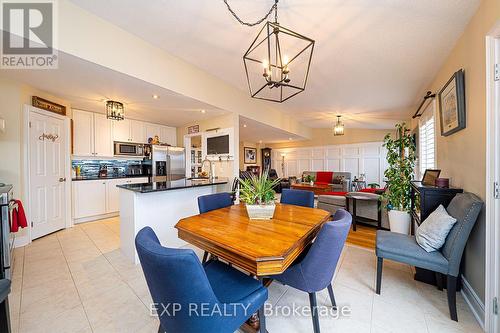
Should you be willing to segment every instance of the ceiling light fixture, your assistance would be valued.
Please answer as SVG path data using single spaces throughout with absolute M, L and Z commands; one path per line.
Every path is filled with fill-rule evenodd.
M 200 112 L 204 114 L 205 112 L 206 114 L 206 110 L 202 109 Z
M 340 118 L 342 117 L 339 115 L 337 115 L 337 121 L 333 129 L 334 135 L 335 136 L 340 136 L 344 135 L 344 125 L 341 121 Z
M 159 95 L 153 94 L 152 97 L 154 99 L 158 99 L 161 97 Z
M 228 4 L 228 0 L 223 0 L 229 11 L 240 24 L 247 26 L 255 26 L 267 19 L 274 10 L 274 22 L 267 21 L 261 29 L 259 33 L 243 56 L 244 64 L 251 97 L 281 103 L 305 90 L 309 72 L 315 41 L 282 26 L 278 22 L 278 0 L 273 5 L 264 17 L 253 23 L 249 23 L 242 21 Z
M 243 127 L 246 128 L 248 126 L 245 124 L 243 124 Z
M 124 108 L 123 103 L 116 101 L 115 101 L 110 100 L 106 101 L 106 111 L 107 119 L 118 120 L 123 120 L 124 118 Z

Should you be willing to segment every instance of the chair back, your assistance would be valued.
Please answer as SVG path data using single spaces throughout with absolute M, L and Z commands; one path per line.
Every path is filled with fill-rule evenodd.
M 202 213 L 208 212 L 213 210 L 230 206 L 233 204 L 232 197 L 231 193 L 221 192 L 222 193 L 217 193 L 198 197 L 198 202 L 199 212 Z
M 269 169 L 268 176 L 268 178 L 273 180 L 278 178 L 278 175 L 276 170 L 274 169 Z
M 288 189 L 283 189 L 282 192 L 280 202 L 284 204 L 288 204 L 300 206 L 314 208 L 314 193 L 311 191 L 302 190 Z
M 189 304 L 213 304 L 218 302 L 203 268 L 193 249 L 174 249 L 162 247 L 154 231 L 149 227 L 144 227 L 137 235 L 135 239 L 136 248 L 150 293 L 157 308 L 162 330 L 168 332 L 191 332 L 202 331 L 203 324 L 210 326 L 210 317 L 189 316 Z M 181 311 L 174 313 L 174 307 L 179 305 L 181 306 Z M 169 305 L 168 311 L 162 311 Z
M 343 209 L 338 209 L 333 217 L 333 221 L 325 223 L 322 227 L 306 256 L 301 263 L 302 267 L 302 272 L 308 285 L 309 292 L 324 290 L 331 282 L 341 253 L 351 226 L 352 218 L 350 213 Z
M 441 251 L 443 255 L 449 262 L 448 274 L 454 276 L 458 276 L 462 255 L 467 241 L 481 211 L 484 202 L 477 196 L 468 192 L 458 194 L 453 198 L 447 208 L 446 207 L 448 214 L 457 219 L 457 221 L 450 231 L 442 248 Z

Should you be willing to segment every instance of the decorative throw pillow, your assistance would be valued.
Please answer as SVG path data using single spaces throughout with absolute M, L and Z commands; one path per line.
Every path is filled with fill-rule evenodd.
M 448 234 L 457 220 L 448 214 L 445 208 L 440 204 L 439 207 L 428 216 L 424 221 L 416 230 L 415 234 L 417 243 L 425 250 L 428 252 L 439 250 L 444 244 Z
M 343 183 L 345 177 L 343 176 L 335 176 L 333 179 L 332 183 L 335 184 L 342 184 L 342 181 Z

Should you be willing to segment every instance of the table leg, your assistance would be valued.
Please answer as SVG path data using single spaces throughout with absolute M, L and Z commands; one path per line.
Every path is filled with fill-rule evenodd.
M 263 307 L 257 311 L 259 312 L 253 314 L 240 328 L 240 331 L 247 333 L 267 333 L 266 324 L 264 314 L 264 307 Z M 269 278 L 258 277 L 258 280 L 262 282 L 263 286 L 267 287 L 271 284 L 273 280 Z
M 354 198 L 352 198 L 353 202 L 353 213 L 352 217 L 353 231 L 356 231 L 356 218 L 357 220 L 356 211 L 356 201 L 358 201 Z
M 378 200 L 377 205 L 378 212 L 377 219 L 377 229 L 381 229 L 382 227 L 382 211 L 381 200 Z

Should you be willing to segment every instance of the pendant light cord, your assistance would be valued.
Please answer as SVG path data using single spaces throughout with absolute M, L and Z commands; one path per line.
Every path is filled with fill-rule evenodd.
M 239 18 L 232 8 L 230 6 L 228 2 L 228 0 L 223 0 L 226 5 L 228 9 L 228 10 L 239 23 L 243 25 L 251 27 L 260 24 L 270 16 L 274 9 L 275 13 L 275 22 L 277 22 L 277 10 L 278 0 L 275 0 L 275 2 L 266 15 L 258 21 L 251 23 L 246 22 Z

